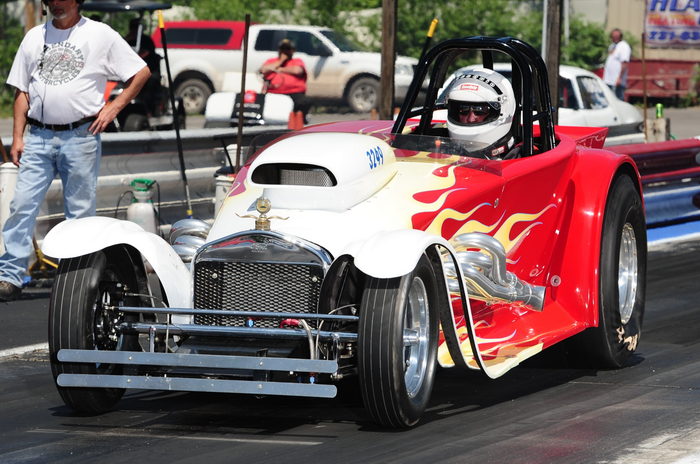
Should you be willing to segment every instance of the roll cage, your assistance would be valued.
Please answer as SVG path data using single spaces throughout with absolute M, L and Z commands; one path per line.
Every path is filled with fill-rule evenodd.
M 427 135 L 431 127 L 433 113 L 438 107 L 438 92 L 444 82 L 448 68 L 458 57 L 468 52 L 480 52 L 483 66 L 493 70 L 493 52 L 500 52 L 508 56 L 512 64 L 512 83 L 516 101 L 516 108 L 512 124 L 511 131 L 516 141 L 521 147 L 520 156 L 529 156 L 535 153 L 550 150 L 556 145 L 551 102 L 546 66 L 538 52 L 528 44 L 512 37 L 497 38 L 493 37 L 474 36 L 448 40 L 440 43 L 431 49 L 420 59 L 406 98 L 392 129 L 393 134 L 402 134 L 410 117 L 420 116 L 420 123 L 411 133 L 415 135 Z M 430 71 L 430 77 L 424 105 L 417 105 L 422 84 Z M 535 133 L 533 126 L 535 122 L 539 122 L 539 133 Z

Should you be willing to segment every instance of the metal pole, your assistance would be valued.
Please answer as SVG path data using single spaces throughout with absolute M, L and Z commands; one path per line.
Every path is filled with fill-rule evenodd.
M 548 6 L 549 0 L 543 0 L 543 8 L 542 37 L 541 54 L 544 60 L 546 56 L 547 50 L 547 43 L 548 39 L 547 35 L 548 11 Z
M 564 24 L 564 47 L 568 47 L 570 36 L 570 20 L 569 22 L 570 14 L 570 0 L 564 0 L 563 10 Z M 569 57 L 568 54 L 565 54 L 564 59 L 568 61 Z
M 431 22 L 429 27 L 419 59 L 422 59 L 426 52 L 427 52 L 433 37 L 435 31 L 439 21 L 438 18 L 434 18 Z
M 241 87 L 239 95 L 239 109 L 237 133 L 236 161 L 234 173 L 238 173 L 241 162 L 241 155 L 242 135 L 244 116 L 244 102 L 245 86 L 247 67 L 248 43 L 248 39 L 250 23 L 250 14 L 245 14 L 245 26 L 243 42 L 243 59 L 242 68 Z
M 380 92 L 379 119 L 391 120 L 393 115 L 394 91 L 395 60 L 396 0 L 382 0 L 382 39 Z
M 560 46 L 561 26 L 561 0 L 551 0 L 547 2 L 547 9 L 546 16 L 549 22 L 546 26 L 547 32 L 546 36 L 547 38 L 544 60 L 547 66 L 549 86 L 550 88 L 552 106 L 554 110 L 553 115 L 554 124 L 558 124 L 559 84 Z
M 180 137 L 179 121 L 175 104 L 174 91 L 167 49 L 167 40 L 162 11 L 158 9 L 158 22 L 161 36 L 167 75 L 170 101 L 173 114 L 173 121 L 176 134 L 176 139 L 181 177 L 184 185 L 184 189 L 187 211 L 187 216 L 191 218 L 193 214 L 190 195 L 189 186 L 186 174 L 181 135 Z
M 646 143 L 647 141 L 647 81 L 646 74 L 645 51 L 645 40 L 646 34 L 643 30 L 641 40 L 641 55 L 642 75 L 643 97 L 643 123 L 644 137 Z

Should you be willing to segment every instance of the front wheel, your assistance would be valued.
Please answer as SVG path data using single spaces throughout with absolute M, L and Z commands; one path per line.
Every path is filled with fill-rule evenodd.
M 377 79 L 369 77 L 365 77 L 355 80 L 350 86 L 347 93 L 347 102 L 352 111 L 360 113 L 365 113 L 378 106 L 379 100 L 379 82 Z
M 101 350 L 139 350 L 138 336 L 120 334 L 117 327 L 126 317 L 114 308 L 123 298 L 125 287 L 135 289 L 136 281 L 127 259 L 110 258 L 104 250 L 87 255 L 61 260 L 55 278 L 49 305 L 49 347 L 51 367 L 55 381 L 62 374 L 122 374 L 122 366 L 101 364 L 75 364 L 58 362 L 57 352 L 62 349 Z M 81 413 L 97 414 L 110 410 L 120 399 L 125 390 L 110 388 L 73 388 L 61 387 L 57 385 L 58 390 L 66 405 Z
M 358 332 L 358 364 L 360 388 L 365 406 L 376 421 L 383 426 L 397 428 L 409 427 L 418 422 L 428 404 L 435 374 L 438 331 L 437 289 L 435 273 L 427 258 L 423 256 L 413 272 L 399 278 L 387 279 L 369 278 L 363 294 Z
M 212 90 L 207 83 L 200 79 L 195 78 L 191 78 L 185 80 L 178 84 L 175 90 L 175 97 L 181 98 L 183 103 L 185 112 L 188 114 L 197 114 L 204 113 L 207 101 L 212 92 Z
M 590 328 L 579 335 L 575 345 L 577 357 L 593 362 L 595 367 L 612 368 L 621 368 L 637 347 L 641 334 L 645 302 L 646 268 L 647 249 L 645 220 L 640 196 L 630 177 L 623 175 L 615 179 L 608 196 L 605 212 L 601 243 L 599 291 L 599 327 Z

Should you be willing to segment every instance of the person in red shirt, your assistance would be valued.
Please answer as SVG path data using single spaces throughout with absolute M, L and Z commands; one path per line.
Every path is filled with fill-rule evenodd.
M 296 50 L 292 41 L 288 39 L 283 39 L 278 46 L 278 56 L 265 61 L 259 71 L 263 74 L 263 78 L 265 82 L 263 93 L 272 93 L 289 95 L 292 99 L 294 103 L 294 111 L 300 111 L 303 113 L 305 124 L 307 120 L 306 116 L 309 109 L 309 105 L 305 96 L 307 75 L 303 60 L 292 57 Z

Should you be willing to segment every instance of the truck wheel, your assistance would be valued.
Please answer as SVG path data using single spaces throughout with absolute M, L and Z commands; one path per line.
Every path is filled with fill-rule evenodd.
M 62 374 L 122 374 L 122 365 L 58 363 L 57 354 L 60 349 L 114 350 L 140 350 L 136 335 L 122 335 L 117 332 L 116 326 L 124 320 L 124 315 L 108 307 L 123 299 L 122 288 L 118 284 L 132 286 L 133 277 L 128 275 L 125 260 L 109 259 L 103 250 L 84 256 L 61 260 L 53 285 L 49 306 L 49 347 L 51 367 L 55 381 Z M 110 410 L 122 397 L 124 390 L 111 388 L 67 388 L 56 386 L 66 405 L 79 412 L 89 414 L 97 414 Z
M 433 384 L 436 362 L 438 327 L 437 289 L 435 273 L 427 258 L 423 256 L 414 271 L 400 278 L 386 279 L 369 278 L 362 299 L 358 332 L 358 358 L 359 382 L 364 405 L 376 421 L 383 426 L 395 428 L 409 427 L 418 422 L 428 403 Z
M 365 113 L 378 106 L 379 100 L 379 83 L 377 79 L 369 77 L 365 77 L 355 80 L 351 85 L 347 94 L 347 102 L 349 106 L 354 112 Z
M 630 177 L 622 175 L 616 179 L 609 193 L 605 210 L 600 257 L 599 300 L 599 325 L 583 332 L 576 341 L 576 357 L 595 363 L 595 367 L 606 368 L 621 368 L 635 350 L 639 342 L 644 314 L 647 250 L 645 221 L 640 197 Z
M 185 80 L 178 84 L 175 90 L 175 98 L 182 98 L 186 114 L 203 114 L 206 107 L 206 103 L 212 91 L 208 84 L 200 79 L 192 78 Z
M 123 129 L 126 132 L 147 130 L 149 127 L 148 119 L 146 115 L 135 113 L 130 113 L 126 118 L 124 122 Z

